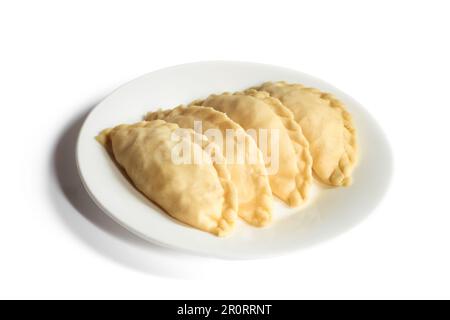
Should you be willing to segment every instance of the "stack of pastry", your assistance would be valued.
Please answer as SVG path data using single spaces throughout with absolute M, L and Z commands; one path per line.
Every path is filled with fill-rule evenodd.
M 104 145 L 118 165 L 122 168 L 136 188 L 173 217 L 193 227 L 222 237 L 232 232 L 239 217 L 252 226 L 261 227 L 271 223 L 273 195 L 290 207 L 296 207 L 305 202 L 314 177 L 322 183 L 337 187 L 350 185 L 352 172 L 356 162 L 357 149 L 355 129 L 350 115 L 342 103 L 330 94 L 298 84 L 289 84 L 285 82 L 267 82 L 260 86 L 236 93 L 214 94 L 203 100 L 197 100 L 186 106 L 180 106 L 173 109 L 148 113 L 144 121 L 129 125 L 121 125 L 104 131 L 96 138 Z M 184 133 L 183 142 L 188 151 L 199 154 L 208 161 L 196 162 L 175 162 L 173 158 L 174 148 L 179 147 L 179 141 L 173 139 L 174 133 L 182 128 Z M 260 136 L 250 134 L 259 130 L 267 130 L 269 140 L 272 131 L 277 135 L 276 145 L 265 143 L 266 149 L 262 153 Z M 196 123 L 201 123 L 203 131 L 214 130 L 223 136 L 227 143 L 220 145 L 194 128 Z M 237 161 L 237 152 L 228 152 L 239 143 L 244 146 L 243 161 Z M 275 159 L 277 164 L 275 171 L 271 169 Z M 240 134 L 227 136 L 231 130 Z

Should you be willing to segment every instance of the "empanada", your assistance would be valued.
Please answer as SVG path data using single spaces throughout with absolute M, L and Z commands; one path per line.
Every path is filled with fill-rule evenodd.
M 233 120 L 239 124 L 246 130 L 255 130 L 256 135 L 253 135 L 260 149 L 265 149 L 263 151 L 269 176 L 270 183 L 273 193 L 290 206 L 296 206 L 300 204 L 306 199 L 312 179 L 311 166 L 312 162 L 307 141 L 303 135 L 300 126 L 294 121 L 292 113 L 277 99 L 270 97 L 269 93 L 250 90 L 243 93 L 212 95 L 205 100 L 191 103 L 205 105 L 225 113 Z M 272 141 L 273 136 L 278 138 L 274 145 L 270 142 L 266 143 L 260 134 L 264 129 L 267 134 L 267 141 Z
M 237 194 L 226 165 L 205 161 L 200 163 L 178 164 L 173 161 L 173 152 L 180 141 L 174 138 L 179 125 L 159 120 L 154 121 L 145 121 L 132 125 L 124 125 L 103 131 L 97 139 L 111 150 L 115 159 L 125 171 L 138 190 L 157 204 L 173 217 L 196 228 L 221 236 L 226 235 L 232 231 L 237 217 Z M 205 146 L 208 142 L 205 137 L 197 134 L 192 130 L 182 129 L 190 135 L 186 141 L 192 152 L 198 152 L 204 159 L 211 160 L 204 150 Z
M 338 100 L 330 94 L 322 92 L 316 89 L 305 87 L 299 84 L 289 84 L 285 82 L 278 82 L 274 83 L 268 82 L 256 89 L 268 92 L 272 96 L 281 100 L 281 102 L 293 112 L 295 120 L 299 123 L 302 128 L 306 138 L 308 139 L 313 160 L 313 169 L 317 177 L 324 183 L 335 186 L 345 186 L 351 184 L 351 175 L 356 162 L 357 152 L 356 132 L 350 115 L 345 109 L 344 105 Z
M 178 124 L 180 127 L 193 129 L 200 124 L 202 132 L 209 138 L 208 132 L 221 134 L 221 151 L 224 157 L 227 158 L 227 167 L 231 175 L 231 178 L 237 189 L 239 207 L 238 215 L 249 223 L 255 226 L 262 226 L 266 225 L 271 221 L 272 213 L 272 195 L 265 165 L 262 155 L 255 142 L 239 125 L 229 118 L 223 113 L 208 107 L 196 106 L 186 107 L 180 106 L 171 110 L 153 112 L 147 114 L 146 120 L 152 120 L 161 119 L 165 121 Z M 242 145 L 242 153 L 236 152 L 241 143 Z M 226 140 L 228 136 L 229 141 Z

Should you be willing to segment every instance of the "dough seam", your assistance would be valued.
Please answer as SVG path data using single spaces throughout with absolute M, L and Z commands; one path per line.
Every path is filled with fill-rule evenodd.
M 346 143 L 345 148 L 346 154 L 348 158 L 341 159 L 339 163 L 339 167 L 344 177 L 342 182 L 344 186 L 351 184 L 351 178 L 349 172 L 354 163 L 356 163 L 357 149 L 356 132 L 355 128 L 353 124 L 353 120 L 349 112 L 345 109 L 343 104 L 340 101 L 329 94 L 326 94 L 320 97 L 329 100 L 331 106 L 336 108 L 340 110 L 344 123 L 344 127 L 347 131 L 348 135 L 346 135 L 347 145 Z
M 212 164 L 214 167 L 218 176 L 220 182 L 224 191 L 223 197 L 224 201 L 221 218 L 217 222 L 217 226 L 214 231 L 217 236 L 222 237 L 229 234 L 233 228 L 234 228 L 237 216 L 237 208 L 238 204 L 237 197 L 237 193 L 233 183 L 232 183 L 230 175 L 226 168 L 226 165 L 218 164 L 214 162 Z M 204 135 L 198 133 L 191 129 L 194 136 L 198 136 L 201 138 L 198 140 L 194 139 L 194 141 L 202 141 L 200 146 L 203 150 L 209 142 L 210 143 Z M 212 148 L 213 152 L 212 151 L 211 157 L 222 157 L 222 155 L 215 153 L 216 148 Z M 159 121 L 164 121 L 162 120 L 156 120 Z M 178 127 L 175 123 L 174 125 Z
M 228 117 L 225 113 L 218 111 L 213 108 L 204 106 L 198 106 L 194 104 L 190 104 L 188 107 L 181 105 L 171 110 L 159 110 L 154 112 L 150 112 L 145 116 L 145 120 L 163 119 L 170 116 L 174 116 L 186 114 L 193 114 L 194 115 L 203 110 L 194 107 L 205 108 L 214 111 L 211 117 L 207 118 L 215 122 L 219 127 L 222 123 L 226 122 L 231 125 L 233 130 L 245 130 L 238 124 Z M 262 175 L 268 175 L 265 171 L 265 166 L 261 167 L 264 171 L 260 172 L 260 170 L 254 174 L 252 176 L 257 185 L 257 189 L 262 191 L 255 202 L 259 204 L 255 209 L 255 214 L 257 215 L 253 224 L 262 225 L 262 222 L 269 223 L 271 219 L 271 204 L 272 192 L 269 186 L 265 187 L 266 183 L 258 177 Z M 261 152 L 252 138 L 247 135 L 245 138 L 246 140 L 246 144 L 254 144 L 255 150 L 258 150 L 258 162 L 264 164 L 264 161 Z
M 312 157 L 309 150 L 309 144 L 302 132 L 300 125 L 294 120 L 292 112 L 277 99 L 270 96 L 269 92 L 254 90 L 256 89 L 249 89 L 240 94 L 249 95 L 262 100 L 269 105 L 281 120 L 286 129 L 293 144 L 297 155 L 299 155 L 305 166 L 302 168 L 301 162 L 297 160 L 297 167 L 299 171 L 295 178 L 296 190 L 292 191 L 289 197 L 289 202 L 294 202 L 298 201 L 297 196 L 300 192 L 300 197 L 303 201 L 307 199 L 310 186 L 312 182 Z
M 337 167 L 328 178 L 328 181 L 333 185 L 342 185 L 346 186 L 350 185 L 352 181 L 351 174 L 351 170 L 356 162 L 357 160 L 357 143 L 356 132 L 351 115 L 346 109 L 343 103 L 331 94 L 323 92 L 315 88 L 307 87 L 301 84 L 293 84 L 283 81 L 279 81 L 272 84 L 281 84 L 288 87 L 292 87 L 312 93 L 318 96 L 319 98 L 328 102 L 329 107 L 336 109 L 339 111 L 342 118 L 345 132 L 344 134 L 345 144 L 345 152 L 339 160 Z M 259 90 L 260 87 L 252 88 Z
M 228 172 L 223 167 L 213 163 L 214 168 L 215 168 L 220 182 L 224 191 L 224 205 L 222 211 L 222 218 L 218 220 L 218 223 L 215 232 L 218 236 L 222 237 L 228 234 L 234 228 L 237 214 L 236 210 L 237 204 L 236 200 L 237 198 L 236 191 L 230 177 Z
M 346 140 L 345 147 L 345 152 L 340 159 L 337 167 L 329 177 L 329 181 L 333 184 L 335 184 L 347 186 L 351 184 L 350 170 L 356 161 L 357 149 L 356 132 L 351 115 L 345 108 L 342 102 L 329 93 L 325 93 L 317 89 L 303 87 L 302 90 L 313 93 L 320 97 L 320 99 L 327 101 L 329 106 L 339 111 L 342 118 L 346 135 L 344 132 L 344 139 Z

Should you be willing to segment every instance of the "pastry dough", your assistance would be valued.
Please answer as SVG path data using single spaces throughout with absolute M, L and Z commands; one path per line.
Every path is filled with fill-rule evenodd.
M 154 121 L 145 121 L 132 125 L 122 125 L 112 129 L 107 129 L 99 135 L 98 140 L 111 151 L 115 159 L 125 171 L 138 190 L 157 204 L 173 217 L 196 228 L 221 236 L 229 234 L 235 225 L 237 214 L 237 194 L 228 172 L 227 165 L 209 162 L 186 164 L 176 164 L 172 159 L 172 150 L 178 142 L 173 139 L 173 135 L 178 128 L 178 125 L 160 120 Z M 204 157 L 209 157 L 203 149 L 208 142 L 204 136 L 200 136 L 189 129 L 189 141 L 191 150 L 198 152 Z
M 233 120 L 239 124 L 246 130 L 268 129 L 269 142 L 272 130 L 277 130 L 279 135 L 278 148 L 278 172 L 268 171 L 270 183 L 273 193 L 290 206 L 296 206 L 300 204 L 306 199 L 312 179 L 311 168 L 312 161 L 307 141 L 303 135 L 300 127 L 294 120 L 291 112 L 277 99 L 273 98 L 267 93 L 254 90 L 249 90 L 243 93 L 212 95 L 203 101 L 196 101 L 191 104 L 200 104 L 204 106 L 208 106 L 225 113 Z M 267 168 L 271 165 L 267 162 L 273 153 L 270 142 L 264 154 Z M 256 136 L 257 143 L 261 147 L 259 140 Z
M 239 206 L 238 213 L 240 217 L 250 224 L 257 226 L 262 226 L 266 225 L 271 221 L 272 213 L 272 194 L 263 157 L 255 142 L 239 125 L 229 118 L 223 113 L 208 107 L 196 106 L 186 107 L 180 106 L 175 109 L 148 113 L 145 120 L 152 120 L 161 119 L 169 122 L 178 124 L 180 127 L 193 129 L 196 124 L 200 123 L 202 127 L 201 129 L 208 137 L 208 130 L 213 129 L 219 130 L 220 135 L 223 142 L 221 151 L 224 157 L 231 154 L 231 159 L 227 156 L 227 166 L 237 190 Z M 226 135 L 232 133 L 232 145 L 225 143 Z M 243 151 L 241 155 L 236 150 L 239 143 L 242 143 Z M 228 154 L 227 151 L 228 147 L 232 149 Z
M 293 112 L 295 120 L 300 124 L 306 137 L 309 141 L 311 153 L 313 158 L 313 169 L 317 177 L 324 183 L 335 186 L 350 185 L 352 171 L 356 163 L 357 153 L 356 132 L 350 114 L 346 111 L 344 106 L 341 102 L 331 95 L 312 88 L 305 87 L 299 84 L 289 84 L 285 82 L 278 82 L 274 83 L 268 82 L 257 88 L 266 91 L 272 96 L 281 100 L 281 102 Z

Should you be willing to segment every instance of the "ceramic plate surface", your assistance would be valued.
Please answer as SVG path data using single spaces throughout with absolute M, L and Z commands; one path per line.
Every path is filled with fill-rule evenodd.
M 243 259 L 277 255 L 309 246 L 336 236 L 350 229 L 369 215 L 380 201 L 387 189 L 392 171 L 391 151 L 382 130 L 366 110 L 351 97 L 323 81 L 300 72 L 275 66 L 241 62 L 201 62 L 172 67 L 147 74 L 120 87 L 95 107 L 86 119 L 80 132 L 77 148 L 77 162 L 81 178 L 89 194 L 103 211 L 132 232 L 152 242 L 209 256 Z M 279 81 L 300 83 L 332 93 L 345 103 L 353 117 L 357 129 L 360 148 L 359 163 L 355 170 L 353 185 L 347 188 L 324 188 L 314 185 L 311 198 L 304 207 L 290 209 L 276 199 L 274 207 L 274 223 L 268 227 L 261 229 L 251 227 L 240 221 L 232 235 L 226 238 L 219 238 L 176 222 L 134 189 L 116 167 L 102 147 L 94 138 L 103 129 L 123 123 L 132 123 L 142 120 L 144 113 L 162 108 L 171 108 L 215 93 L 239 91 L 266 81 Z

